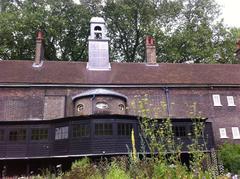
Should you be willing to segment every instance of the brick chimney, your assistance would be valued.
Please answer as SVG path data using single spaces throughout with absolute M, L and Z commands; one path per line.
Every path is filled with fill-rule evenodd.
M 236 52 L 236 57 L 239 61 L 240 59 L 240 39 L 238 39 L 236 43 L 236 49 L 235 54 Z
M 146 36 L 146 40 L 145 42 L 146 48 L 145 46 L 146 50 L 146 57 L 147 65 L 151 65 L 149 66 L 154 65 L 152 66 L 158 65 L 156 59 L 156 52 L 155 41 L 153 37 L 151 36 Z
M 43 37 L 43 33 L 42 31 L 38 31 L 37 33 L 36 42 L 35 57 L 33 65 L 33 67 L 41 67 L 43 63 L 44 57 L 44 48 L 43 44 L 44 46 L 43 39 L 44 41 Z

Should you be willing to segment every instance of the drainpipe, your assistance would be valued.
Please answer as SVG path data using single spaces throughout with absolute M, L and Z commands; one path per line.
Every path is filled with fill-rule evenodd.
M 169 88 L 167 87 L 165 87 L 164 90 L 165 93 L 167 106 L 166 105 L 167 111 L 167 115 L 169 118 L 170 114 L 170 103 L 169 92 Z
M 94 110 L 94 100 L 96 96 L 95 95 L 94 93 L 92 99 L 91 97 L 92 105 L 92 113 L 93 115 L 95 111 Z

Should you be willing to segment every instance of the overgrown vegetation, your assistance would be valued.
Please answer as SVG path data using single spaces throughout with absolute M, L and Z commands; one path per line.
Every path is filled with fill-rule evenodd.
M 228 170 L 228 171 L 236 174 L 240 174 L 240 145 L 238 144 L 236 144 L 226 143 L 222 145 L 219 150 L 220 159 L 221 159 L 226 170 Z

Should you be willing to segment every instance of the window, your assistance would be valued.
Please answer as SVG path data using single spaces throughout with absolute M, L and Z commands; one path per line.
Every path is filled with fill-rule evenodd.
M 126 107 L 122 104 L 119 104 L 119 109 L 123 111 L 125 108 Z
M 87 124 L 80 124 L 78 125 L 74 125 L 73 128 L 73 138 L 86 137 L 90 136 L 89 135 L 89 125 Z
M 10 130 L 9 133 L 9 140 L 12 141 L 21 141 L 26 140 L 26 129 L 13 129 L 15 130 Z
M 123 123 L 119 123 L 118 126 L 118 135 L 123 136 L 130 136 L 131 135 L 132 125 L 133 124 Z
M 96 105 L 97 108 L 100 109 L 107 109 L 108 108 L 108 104 L 104 102 L 98 102 Z
M 220 95 L 216 94 L 215 94 L 213 95 L 212 95 L 214 106 L 222 106 L 220 98 Z
M 95 39 L 102 39 L 102 33 L 95 33 Z
M 102 30 L 100 26 L 97 26 L 93 29 L 96 31 L 101 31 Z
M 31 132 L 31 140 L 47 140 L 48 138 L 48 129 L 46 128 L 34 128 L 36 129 L 32 129 Z
M 95 135 L 98 136 L 104 136 L 104 135 L 106 136 L 111 135 L 113 134 L 112 125 L 113 124 L 107 123 L 99 123 L 95 124 Z
M 77 111 L 79 112 L 83 110 L 84 106 L 83 104 L 78 104 L 77 107 Z
M 202 130 L 195 125 L 193 124 L 194 125 L 190 126 L 190 134 L 194 137 L 199 136 L 200 138 L 200 136 L 204 137 L 204 129 L 202 129 Z
M 229 106 L 236 106 L 234 102 L 234 100 L 233 96 L 227 96 L 228 107 Z
M 233 139 L 240 139 L 240 137 L 239 128 L 237 127 L 232 127 L 232 131 Z
M 67 126 L 65 127 L 60 127 L 55 129 L 55 140 L 68 139 L 68 127 Z
M 226 132 L 226 128 L 219 128 L 220 136 L 220 138 L 228 138 Z
M 186 136 L 186 127 L 184 126 L 173 126 L 173 131 L 176 137 L 182 137 Z
M 0 129 L 0 141 L 3 141 L 4 139 L 4 130 L 2 129 Z

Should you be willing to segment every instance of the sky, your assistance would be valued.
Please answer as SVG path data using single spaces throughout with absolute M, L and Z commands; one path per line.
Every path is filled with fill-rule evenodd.
M 226 25 L 230 27 L 236 27 L 240 28 L 240 0 L 214 0 L 221 6 L 222 12 L 221 18 L 223 18 Z

